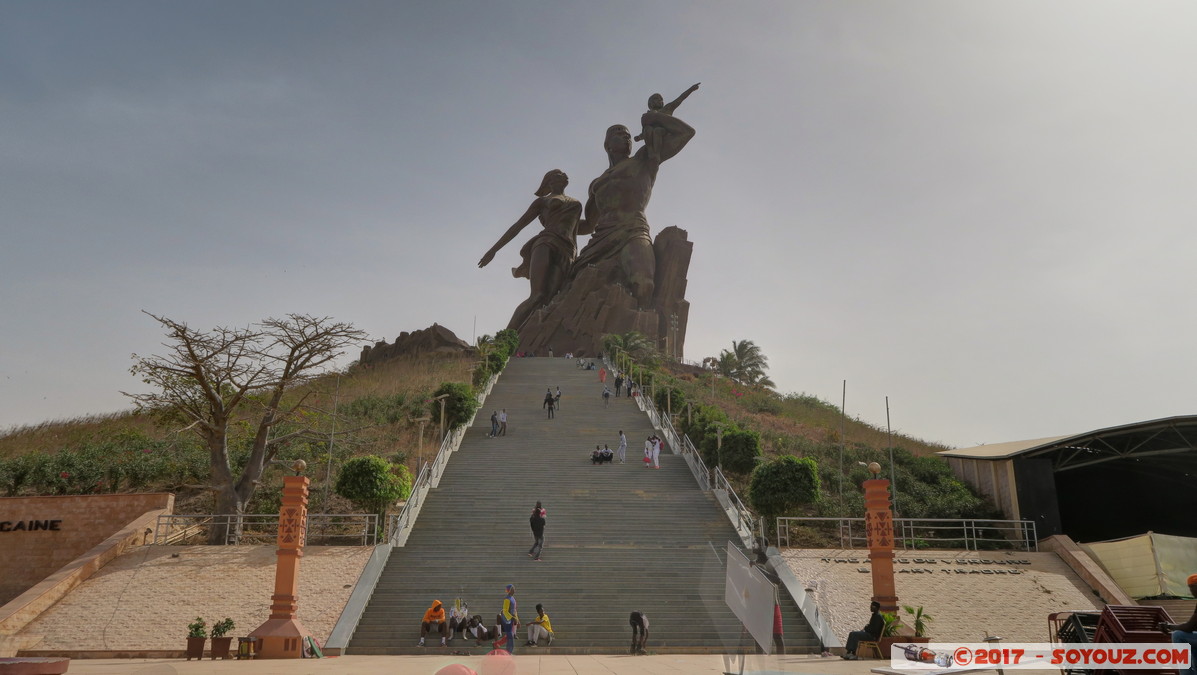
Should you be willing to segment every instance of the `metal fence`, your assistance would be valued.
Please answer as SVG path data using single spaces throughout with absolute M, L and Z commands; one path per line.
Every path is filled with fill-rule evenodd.
M 227 534 L 221 544 L 234 545 L 250 545 L 273 544 L 278 540 L 279 514 L 171 514 L 158 516 L 154 536 L 154 545 L 184 545 L 207 544 L 210 531 L 214 528 L 222 529 Z M 305 523 L 305 540 L 307 545 L 350 545 L 365 546 L 374 544 L 379 534 L 379 520 L 376 514 L 309 514 Z
M 701 454 L 688 437 L 676 431 L 668 414 L 661 414 L 651 397 L 638 388 L 640 395 L 633 397 L 639 408 L 646 413 L 654 427 L 660 430 L 669 447 L 673 448 L 675 454 L 681 455 L 685 459 L 701 489 L 705 491 L 715 491 L 746 546 L 751 549 L 755 544 L 757 535 L 754 530 L 759 521 L 753 512 L 747 508 L 723 473 L 720 467 L 710 470 L 702 459 Z M 614 371 L 616 367 L 605 357 L 606 366 Z
M 939 549 L 986 550 L 1009 549 L 1037 551 L 1037 531 L 1035 522 L 1028 520 L 940 519 L 895 518 L 894 523 L 894 547 L 904 550 Z M 803 541 L 809 542 L 811 548 L 824 548 L 829 540 L 844 549 L 863 549 L 868 547 L 864 518 L 829 518 L 781 517 L 777 520 L 778 543 L 785 547 L 801 547 Z

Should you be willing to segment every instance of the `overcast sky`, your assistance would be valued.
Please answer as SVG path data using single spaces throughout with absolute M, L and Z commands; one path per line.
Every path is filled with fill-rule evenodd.
M 1195 411 L 1197 144 L 1197 4 L 1188 1 L 630 2 L 58 2 L 2 0 L 0 18 L 0 428 L 128 408 L 130 354 L 159 350 L 161 330 L 141 309 L 207 329 L 296 312 L 334 316 L 385 340 L 439 321 L 466 340 L 504 327 L 529 285 L 509 274 L 532 227 L 481 271 L 476 261 L 527 208 L 545 170 L 564 169 L 575 198 L 606 168 L 602 134 L 614 122 L 636 128 L 649 93 L 671 99 L 695 81 L 703 84 L 675 113 L 698 131 L 690 146 L 662 167 L 647 215 L 654 232 L 676 224 L 695 242 L 687 296 L 692 305 L 685 357 L 697 361 L 746 338 L 764 348 L 779 392 L 809 393 L 837 404 L 846 379 L 848 414 L 885 427 L 887 395 L 895 430 L 958 447 L 1065 434 Z

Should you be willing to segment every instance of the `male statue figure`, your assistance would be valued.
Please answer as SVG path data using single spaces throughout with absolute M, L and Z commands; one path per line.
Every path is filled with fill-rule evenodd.
M 574 263 L 572 278 L 587 265 L 596 265 L 609 260 L 614 267 L 607 281 L 622 284 L 630 290 L 641 308 L 651 308 L 654 288 L 655 260 L 649 228 L 645 214 L 660 163 L 674 157 L 695 134 L 695 130 L 681 120 L 666 113 L 650 110 L 643 115 L 642 123 L 660 131 L 646 137 L 647 144 L 632 155 L 632 136 L 625 125 L 613 125 L 607 130 L 604 145 L 610 164 L 610 168 L 590 184 L 584 211 L 587 229 L 592 229 L 593 235 Z

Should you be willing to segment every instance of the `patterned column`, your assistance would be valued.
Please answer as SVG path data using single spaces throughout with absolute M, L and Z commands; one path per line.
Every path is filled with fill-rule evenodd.
M 882 612 L 894 613 L 898 611 L 893 562 L 894 556 L 893 549 L 894 539 L 893 518 L 888 488 L 890 481 L 876 477 L 880 471 L 880 465 L 874 462 L 868 466 L 875 478 L 863 482 L 866 512 L 865 525 L 872 571 L 873 596 L 872 600 L 880 603 Z
M 303 640 L 312 634 L 297 620 L 299 559 L 303 556 L 309 480 L 303 476 L 284 476 L 284 487 L 280 512 L 275 589 L 272 599 L 270 618 L 249 635 L 260 639 L 256 658 L 301 658 L 303 653 Z

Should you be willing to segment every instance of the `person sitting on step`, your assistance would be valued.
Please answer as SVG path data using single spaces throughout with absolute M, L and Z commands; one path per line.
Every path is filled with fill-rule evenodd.
M 480 615 L 473 615 L 467 624 L 465 630 L 465 638 L 472 638 L 476 640 L 476 645 L 480 645 L 485 640 L 492 640 L 496 638 L 487 627 L 483 625 L 482 620 Z
M 544 612 L 543 605 L 538 603 L 536 606 L 537 617 L 532 620 L 528 627 L 528 641 L 525 646 L 537 647 L 539 639 L 543 637 L 547 639 L 547 646 L 551 646 L 553 642 L 554 636 L 549 616 Z
M 464 636 L 467 624 L 470 617 L 468 604 L 460 598 L 456 598 L 453 605 L 449 611 L 448 626 L 449 636 L 450 640 L 456 637 L 459 631 Z
M 434 600 L 428 610 L 425 611 L 421 626 L 420 636 L 418 646 L 422 647 L 425 646 L 425 637 L 429 632 L 436 631 L 440 633 L 441 637 L 441 646 L 445 646 L 448 635 L 448 627 L 446 623 L 445 611 L 440 600 Z

